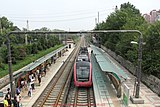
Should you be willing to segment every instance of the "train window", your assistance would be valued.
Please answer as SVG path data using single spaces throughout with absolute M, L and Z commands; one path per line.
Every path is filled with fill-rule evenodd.
M 83 63 L 79 63 L 75 64 L 78 65 L 76 67 L 76 71 L 77 81 L 79 81 L 84 82 L 89 80 L 90 66 L 89 68 L 90 64 L 89 62 L 81 62 Z
M 86 55 L 79 55 L 78 57 L 78 61 L 89 61 L 88 56 Z

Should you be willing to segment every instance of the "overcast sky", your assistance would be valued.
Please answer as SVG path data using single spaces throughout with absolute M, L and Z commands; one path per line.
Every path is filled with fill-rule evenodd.
M 160 8 L 160 1 L 158 0 L 0 0 L 0 17 L 5 16 L 12 22 L 21 29 L 26 27 L 27 19 L 29 22 L 29 30 L 38 29 L 42 27 L 46 27 L 51 29 L 72 30 L 90 30 L 94 29 L 95 25 L 95 20 L 98 16 L 98 11 L 99 13 L 99 21 L 101 22 L 106 19 L 109 14 L 114 11 L 115 6 L 117 5 L 119 9 L 121 4 L 129 2 L 134 5 L 137 9 L 139 9 L 142 14 L 147 13 L 154 9 L 159 10 Z

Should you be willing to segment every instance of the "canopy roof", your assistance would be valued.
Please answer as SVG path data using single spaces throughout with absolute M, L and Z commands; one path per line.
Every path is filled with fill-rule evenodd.
M 27 71 L 27 72 L 32 70 L 47 60 L 53 56 L 57 53 L 66 48 L 67 46 L 68 45 L 64 46 L 60 48 L 56 49 L 58 50 L 53 51 L 50 53 L 46 55 L 31 63 L 26 66 L 27 67 L 22 68 L 21 72 L 22 71 Z
M 119 67 L 112 61 L 107 57 L 106 56 L 103 51 L 99 48 L 96 47 L 92 45 L 91 47 L 95 56 L 96 59 L 100 67 L 103 72 L 113 73 L 113 74 L 118 76 L 119 77 L 118 80 L 120 77 L 126 79 L 128 78 L 128 75 Z

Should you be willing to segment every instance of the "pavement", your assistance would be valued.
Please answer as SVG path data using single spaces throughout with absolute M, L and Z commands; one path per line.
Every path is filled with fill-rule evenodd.
M 144 101 L 144 104 L 134 104 L 130 101 L 132 100 L 129 100 L 129 104 L 128 107 L 160 107 L 160 97 L 149 88 L 142 83 L 140 83 L 140 95 L 139 93 L 140 99 L 141 97 Z M 127 80 L 123 83 L 126 84 L 128 86 L 130 91 L 129 92 L 129 96 L 133 96 L 133 93 L 135 93 L 134 89 L 135 79 L 136 77 L 132 75 L 129 71 L 122 66 L 114 59 L 109 55 L 106 53 L 106 55 L 114 65 L 119 67 L 127 74 L 130 79 Z

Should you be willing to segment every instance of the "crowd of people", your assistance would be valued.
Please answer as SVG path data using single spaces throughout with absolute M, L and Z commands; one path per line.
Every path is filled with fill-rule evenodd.
M 16 92 L 16 96 L 15 94 L 14 99 L 11 99 L 11 92 L 9 87 L 7 90 L 7 94 L 5 95 L 3 103 L 4 103 L 4 107 L 20 107 L 20 105 L 21 97 L 20 92 Z M 17 90 L 16 89 L 16 91 L 17 91 Z
M 15 94 L 14 99 L 11 99 L 11 91 L 9 87 L 7 90 L 7 92 L 5 96 L 3 101 L 4 107 L 20 107 L 21 95 L 21 93 L 27 90 L 28 96 L 28 97 L 32 97 L 32 91 L 35 90 L 35 83 L 38 79 L 38 84 L 40 87 L 41 81 L 42 76 L 45 76 L 46 74 L 47 67 L 46 66 L 45 71 L 44 69 L 42 73 L 40 70 L 38 70 L 33 74 L 32 72 L 29 76 L 28 81 L 24 80 L 26 79 L 21 79 L 19 87 L 18 84 L 15 91 L 16 95 Z
M 45 77 L 47 69 L 49 68 L 47 67 L 52 65 L 50 64 L 47 65 L 42 68 L 44 69 L 37 69 L 36 72 L 32 73 L 30 73 L 28 78 L 27 80 L 23 78 L 21 78 L 20 83 L 20 85 L 17 85 L 16 90 L 15 88 L 15 93 L 16 93 L 13 99 L 11 96 L 11 91 L 9 87 L 7 90 L 7 92 L 5 96 L 3 101 L 4 107 L 21 107 L 21 97 L 22 99 L 21 94 L 23 93 L 24 95 L 24 91 L 27 91 L 28 97 L 32 97 L 32 91 L 35 90 L 35 81 L 36 83 L 38 79 L 38 84 L 40 87 L 41 83 L 41 78 L 44 77 Z M 52 61 L 51 59 L 51 63 L 55 63 L 56 62 L 56 58 L 53 57 Z

